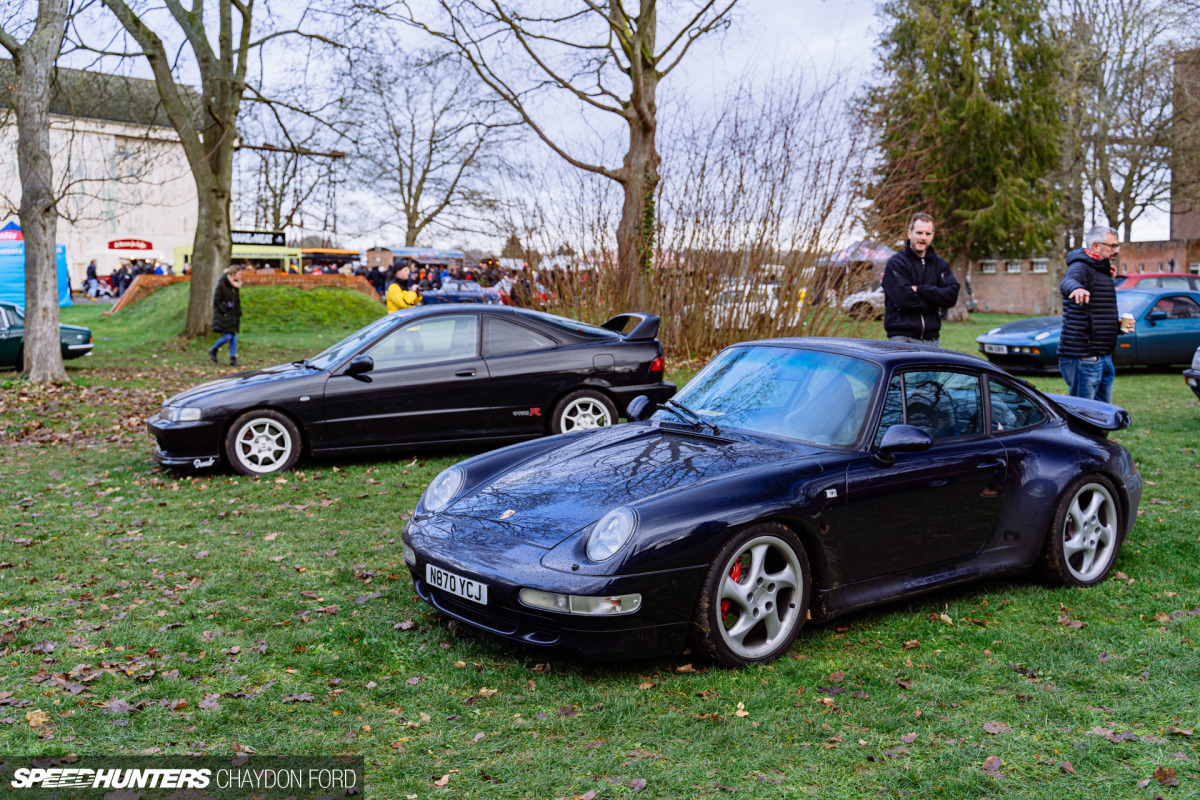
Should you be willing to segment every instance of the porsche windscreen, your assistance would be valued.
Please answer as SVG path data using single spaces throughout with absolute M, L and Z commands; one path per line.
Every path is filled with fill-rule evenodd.
M 740 346 L 725 350 L 689 382 L 675 400 L 722 429 L 732 428 L 770 436 L 778 436 L 818 445 L 848 446 L 860 439 L 875 387 L 881 379 L 881 369 L 874 364 L 840 354 L 772 346 Z M 667 410 L 659 410 L 653 418 L 665 421 L 679 418 Z

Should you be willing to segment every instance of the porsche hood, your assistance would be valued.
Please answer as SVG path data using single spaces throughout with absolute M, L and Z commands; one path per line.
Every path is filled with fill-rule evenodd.
M 633 423 L 564 438 L 564 444 L 497 475 L 457 500 L 438 517 L 466 530 L 486 531 L 540 547 L 550 548 L 618 506 L 631 506 L 666 491 L 675 491 L 734 473 L 778 463 L 790 457 L 803 457 L 804 452 L 757 442 L 705 436 L 672 427 Z

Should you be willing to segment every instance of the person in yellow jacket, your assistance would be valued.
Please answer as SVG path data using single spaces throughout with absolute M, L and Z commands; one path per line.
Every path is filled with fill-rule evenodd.
M 403 309 L 411 308 L 420 304 L 422 300 L 421 294 L 417 291 L 405 288 L 400 280 L 394 279 L 389 285 L 386 291 L 386 300 L 388 313 Z

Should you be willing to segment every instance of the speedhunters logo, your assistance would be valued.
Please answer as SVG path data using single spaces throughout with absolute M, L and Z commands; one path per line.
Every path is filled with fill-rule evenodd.
M 142 789 L 149 788 L 180 789 L 188 788 L 203 789 L 208 788 L 212 780 L 212 771 L 207 769 L 100 769 L 51 767 L 47 768 L 19 768 L 14 771 L 10 786 L 16 790 L 36 787 L 47 788 Z
M 111 798 L 118 794 L 148 800 L 195 796 L 195 791 L 204 791 L 203 798 L 273 800 L 287 798 L 310 800 L 361 797 L 366 789 L 363 757 L 275 757 L 239 754 L 231 757 L 193 757 L 69 756 L 58 758 L 0 757 L 0 794 L 14 794 L 19 790 L 31 797 L 64 798 Z

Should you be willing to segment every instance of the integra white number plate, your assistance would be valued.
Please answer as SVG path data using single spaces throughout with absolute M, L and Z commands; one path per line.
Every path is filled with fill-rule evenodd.
M 487 585 L 483 583 L 462 577 L 456 574 L 437 567 L 431 564 L 427 564 L 426 581 L 432 587 L 479 604 L 487 605 Z
M 1008 350 L 1007 346 L 995 344 L 984 344 L 984 352 L 995 354 L 1006 354 Z

